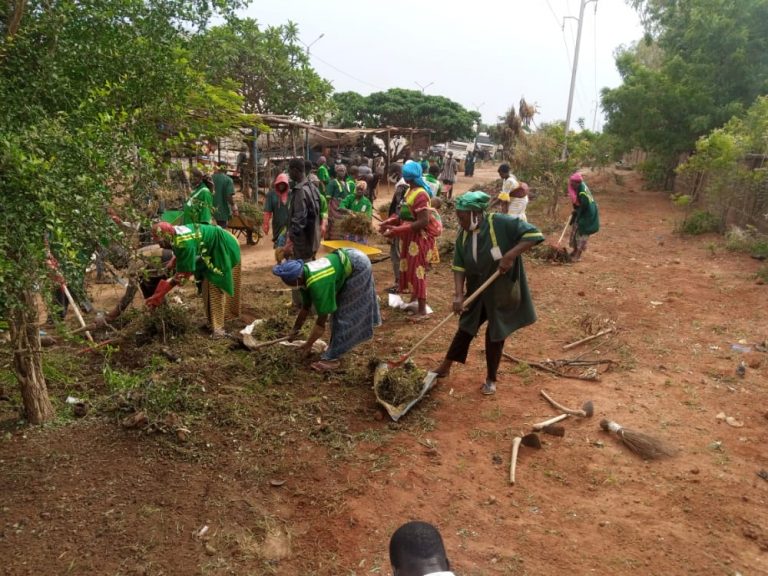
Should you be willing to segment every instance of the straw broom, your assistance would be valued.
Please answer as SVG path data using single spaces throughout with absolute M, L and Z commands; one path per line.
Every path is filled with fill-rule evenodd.
M 658 459 L 674 455 L 676 450 L 659 439 L 641 432 L 625 428 L 615 422 L 604 419 L 600 421 L 600 426 L 603 430 L 616 433 L 625 445 L 634 453 L 647 460 Z

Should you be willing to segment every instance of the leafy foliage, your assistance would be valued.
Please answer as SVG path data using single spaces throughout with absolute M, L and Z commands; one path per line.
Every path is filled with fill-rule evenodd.
M 606 130 L 624 139 L 626 148 L 642 148 L 651 154 L 653 162 L 664 167 L 668 186 L 679 154 L 690 151 L 699 137 L 722 125 L 732 117 L 741 113 L 760 95 L 768 92 L 768 37 L 763 30 L 768 17 L 768 4 L 763 0 L 745 0 L 739 3 L 728 0 L 634 0 L 630 3 L 640 11 L 648 32 L 643 44 L 623 50 L 617 57 L 617 66 L 623 79 L 621 87 L 603 90 L 603 106 L 608 116 Z M 647 45 L 657 46 L 652 52 Z
M 118 0 L 54 1 L 32 0 L 17 4 L 12 20 L 4 20 L 0 42 L 0 131 L 0 193 L 5 200 L 0 215 L 0 313 L 15 322 L 26 322 L 31 291 L 48 293 L 51 280 L 45 263 L 49 244 L 55 248 L 67 281 L 67 269 L 80 268 L 98 244 L 119 236 L 106 211 L 117 199 L 135 222 L 157 182 L 157 159 L 165 149 L 206 136 L 224 133 L 240 122 L 240 97 L 226 87 L 210 86 L 190 64 L 187 45 L 193 29 L 204 26 L 214 12 L 227 12 L 244 4 L 238 1 Z M 28 333 L 27 326 L 17 326 L 12 334 Z
M 365 97 L 353 92 L 347 92 L 334 95 L 334 102 L 338 110 L 332 122 L 343 127 L 359 126 L 366 127 L 396 126 L 429 129 L 434 130 L 433 141 L 440 141 L 467 138 L 474 136 L 473 125 L 480 121 L 480 113 L 469 110 L 445 97 L 425 94 L 419 91 L 396 88 L 383 92 L 377 92 Z
M 251 113 L 266 113 L 296 116 L 307 119 L 320 118 L 330 109 L 331 84 L 319 76 L 310 65 L 309 58 L 298 42 L 298 27 L 293 23 L 261 29 L 254 19 L 240 19 L 232 17 L 226 24 L 212 28 L 193 40 L 194 61 L 202 67 L 208 80 L 218 85 L 230 79 L 236 83 L 238 92 L 243 97 L 244 111 Z
M 699 139 L 694 155 L 677 170 L 682 174 L 692 176 L 697 184 L 692 191 L 692 197 L 723 218 L 730 212 L 736 211 L 740 222 L 765 225 L 765 215 L 768 211 L 768 195 L 765 190 L 767 178 L 765 168 L 756 168 L 748 159 L 753 158 L 758 159 L 768 157 L 768 97 L 760 97 L 742 118 L 734 118 L 722 127 Z

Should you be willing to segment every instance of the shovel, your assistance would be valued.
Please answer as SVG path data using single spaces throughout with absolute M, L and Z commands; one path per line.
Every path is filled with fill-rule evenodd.
M 423 337 L 407 352 L 397 360 L 392 362 L 388 362 L 387 365 L 393 367 L 397 367 L 404 363 L 414 352 L 438 330 L 449 320 L 456 314 L 451 312 Z M 498 268 L 483 284 L 464 301 L 464 311 L 482 294 L 482 292 L 500 276 Z
M 377 400 L 386 410 L 392 419 L 396 421 L 406 413 L 431 389 L 436 380 L 437 374 L 434 372 L 428 372 L 424 379 L 421 391 L 418 396 L 403 406 L 393 406 L 378 396 L 377 383 L 383 379 L 390 367 L 396 367 L 401 365 L 414 353 L 416 349 L 428 339 L 450 319 L 455 315 L 452 311 L 451 313 L 421 339 L 406 353 L 397 360 L 392 362 L 381 362 L 376 368 L 374 374 L 374 390 Z M 490 277 L 474 292 L 464 301 L 464 310 L 475 301 L 483 291 L 499 277 L 500 273 L 498 270 Z

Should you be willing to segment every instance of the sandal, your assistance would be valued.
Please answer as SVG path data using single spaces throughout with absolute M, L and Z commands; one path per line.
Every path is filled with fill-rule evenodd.
M 430 319 L 430 315 L 426 314 L 421 315 L 419 314 L 408 315 L 408 320 L 414 323 L 419 323 L 424 322 Z
M 333 372 L 339 368 L 340 364 L 340 360 L 320 360 L 311 364 L 310 367 L 314 370 L 318 372 L 324 373 Z

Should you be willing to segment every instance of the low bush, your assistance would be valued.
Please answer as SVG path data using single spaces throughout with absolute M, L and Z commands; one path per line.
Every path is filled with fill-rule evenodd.
M 707 233 L 720 231 L 720 218 L 707 211 L 699 210 L 691 213 L 680 223 L 678 230 L 680 233 L 690 235 L 699 235 Z

